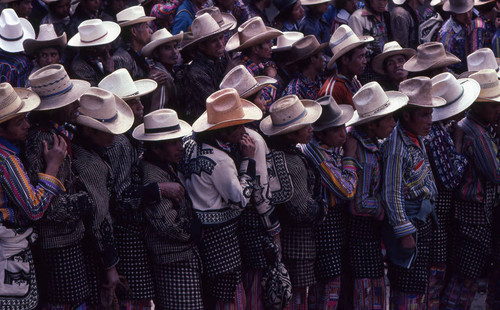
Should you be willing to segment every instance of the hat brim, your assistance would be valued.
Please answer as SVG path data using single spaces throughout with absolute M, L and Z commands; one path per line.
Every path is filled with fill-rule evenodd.
M 303 0 L 302 2 L 301 0 L 301 5 L 306 6 L 316 5 L 319 4 L 330 2 L 330 0 Z
M 91 86 L 89 82 L 82 80 L 77 80 L 73 79 L 69 81 L 72 81 L 73 87 L 69 91 L 63 94 L 56 96 L 48 98 L 41 98 L 41 102 L 39 106 L 34 110 L 43 111 L 57 109 L 63 107 L 72 103 L 80 98 Z
M 326 123 L 319 125 L 313 124 L 313 130 L 316 131 L 321 131 L 328 128 L 333 127 L 335 127 L 347 124 L 352 118 L 355 112 L 352 106 L 350 105 L 344 104 L 340 104 L 339 107 L 342 111 L 342 115 L 336 119 L 334 119 Z
M 40 99 L 38 95 L 34 92 L 28 89 L 24 88 L 20 88 L 14 87 L 13 89 L 22 101 L 23 105 L 20 110 L 13 113 L 8 114 L 0 118 L 0 123 L 3 123 L 15 117 L 20 114 L 27 113 L 36 109 L 40 104 Z
M 23 32 L 23 36 L 16 40 L 5 40 L 0 37 L 0 49 L 4 50 L 4 51 L 12 53 L 23 52 L 24 50 L 24 46 L 23 44 L 25 40 L 30 39 L 35 39 L 35 32 L 30 22 L 24 18 L 19 18 L 20 22 Z
M 56 38 L 49 40 L 44 40 L 26 39 L 23 43 L 24 49 L 27 54 L 34 54 L 34 53 L 39 51 L 39 49 L 46 47 L 57 46 L 63 48 L 66 46 L 67 42 L 67 36 L 65 32 L 62 35 Z
M 384 68 L 383 69 L 384 62 L 386 59 L 392 56 L 397 55 L 402 55 L 406 57 L 406 59 L 408 59 L 412 57 L 416 54 L 416 51 L 410 48 L 403 48 L 400 50 L 394 50 L 384 53 L 378 55 L 374 57 L 372 64 L 372 67 L 375 72 L 382 75 L 385 75 Z
M 355 111 L 353 116 L 351 120 L 345 126 L 354 126 L 364 124 L 369 122 L 386 116 L 397 111 L 398 110 L 407 105 L 408 101 L 408 97 L 400 92 L 394 91 L 386 91 L 385 93 L 389 99 L 390 105 L 384 109 L 383 109 L 376 113 L 367 117 L 360 117 L 358 111 Z
M 179 34 L 171 36 L 171 37 L 155 40 L 150 42 L 143 47 L 141 51 L 142 55 L 149 57 L 151 56 L 153 51 L 158 47 L 166 43 L 173 42 L 181 42 L 183 39 L 183 32 L 182 30 Z
M 247 100 L 241 99 L 242 108 L 244 113 L 243 117 L 235 119 L 228 119 L 224 121 L 213 124 L 208 123 L 207 114 L 207 110 L 193 123 L 192 128 L 194 132 L 200 132 L 214 130 L 247 123 L 254 121 L 260 120 L 262 117 L 262 110 L 254 104 Z
M 447 12 L 453 12 L 451 13 L 461 14 L 469 12 L 474 6 L 474 2 L 467 6 L 458 6 L 452 7 L 450 3 L 450 1 L 446 1 L 443 5 L 443 10 Z
M 328 43 L 323 43 L 310 52 L 301 56 L 293 58 L 293 59 L 289 61 L 284 65 L 289 65 L 297 62 L 312 56 L 316 54 L 325 49 L 328 45 Z
M 122 96 L 121 99 L 125 100 L 129 100 L 143 96 L 148 94 L 152 92 L 156 89 L 158 85 L 154 80 L 150 79 L 140 79 L 142 80 L 138 80 L 134 81 L 137 91 L 137 93 L 130 95 L 126 96 Z
M 257 82 L 257 84 L 256 84 L 249 89 L 245 91 L 240 94 L 240 97 L 245 99 L 253 95 L 262 89 L 272 84 L 277 83 L 276 79 L 265 76 L 258 76 L 254 77 Z
M 274 53 L 288 51 L 292 48 L 291 44 L 290 46 L 285 46 L 281 47 L 273 46 L 272 48 L 272 52 Z
M 103 25 L 108 31 L 106 35 L 99 39 L 91 42 L 82 42 L 80 36 L 79 32 L 72 37 L 68 42 L 68 46 L 77 47 L 97 46 L 111 43 L 118 37 L 121 32 L 121 27 L 117 24 L 113 22 L 106 21 L 102 21 Z
M 240 45 L 239 34 L 237 33 L 230 37 L 226 44 L 225 50 L 229 52 L 234 51 L 240 51 L 258 44 L 272 40 L 283 34 L 282 32 L 278 30 L 271 27 L 266 27 L 266 31 L 259 34 L 253 37 L 248 39 L 247 41 Z
M 184 137 L 192 133 L 192 127 L 186 122 L 182 120 L 179 120 L 180 129 L 173 132 L 155 133 L 145 133 L 145 128 L 144 123 L 136 127 L 133 131 L 132 135 L 136 140 L 145 141 L 160 141 L 176 139 Z
M 433 109 L 432 117 L 432 121 L 435 122 L 447 119 L 460 113 L 464 111 L 472 105 L 476 100 L 479 95 L 481 89 L 479 83 L 473 79 L 466 78 L 464 79 L 459 79 L 458 81 L 464 89 L 463 94 L 455 101 L 450 104 L 440 107 Z
M 442 59 L 439 59 L 430 63 L 425 64 L 419 63 L 416 55 L 410 58 L 403 66 L 404 69 L 410 72 L 419 72 L 437 68 L 446 67 L 460 62 L 461 60 L 459 58 L 448 52 L 446 52 L 446 56 Z
M 124 27 L 136 24 L 148 22 L 156 19 L 156 17 L 148 16 L 145 16 L 132 20 L 122 22 L 118 22 L 119 26 L 123 28 Z
M 77 118 L 76 121 L 77 124 L 96 129 L 97 130 L 113 134 L 120 134 L 124 133 L 129 130 L 132 126 L 134 121 L 134 115 L 132 111 L 125 101 L 114 94 L 117 112 L 117 117 L 111 122 L 107 122 L 105 123 L 88 116 L 80 114 Z
M 224 25 L 228 24 L 232 26 L 228 29 L 230 30 L 234 30 L 235 29 L 237 25 L 237 21 L 235 17 L 231 14 L 229 13 L 221 12 L 222 18 L 224 22 Z
M 373 37 L 369 36 L 360 36 L 358 37 L 360 41 L 348 45 L 339 50 L 336 54 L 333 55 L 327 65 L 327 68 L 330 69 L 332 68 L 335 61 L 349 51 L 360 46 L 373 41 L 374 39 Z
M 422 104 L 409 101 L 408 104 L 408 105 L 417 107 L 432 108 L 440 107 L 446 105 L 446 100 L 440 97 L 436 96 L 432 96 L 432 101 L 430 105 L 422 103 Z
M 266 117 L 261 121 L 260 125 L 260 129 L 265 135 L 270 136 L 277 135 L 281 135 L 292 132 L 298 130 L 303 126 L 312 124 L 317 121 L 320 116 L 322 112 L 321 105 L 315 101 L 311 100 L 300 100 L 304 106 L 306 110 L 306 114 L 298 120 L 286 126 L 280 127 L 273 125 L 272 120 L 270 115 Z
M 207 34 L 202 37 L 198 38 L 194 38 L 192 32 L 188 32 L 184 34 L 183 41 L 187 42 L 186 43 L 186 44 L 182 46 L 182 49 L 190 48 L 201 42 L 214 36 L 229 30 L 231 26 L 231 24 L 224 24 L 217 30 L 211 33 Z

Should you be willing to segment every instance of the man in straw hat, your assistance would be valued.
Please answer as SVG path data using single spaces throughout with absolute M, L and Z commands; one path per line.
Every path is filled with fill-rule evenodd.
M 33 72 L 45 66 L 52 64 L 59 64 L 62 60 L 62 55 L 67 43 L 66 33 L 64 33 L 60 36 L 57 35 L 52 24 L 44 24 L 40 26 L 40 31 L 37 39 L 26 39 L 23 43 L 24 48 L 26 53 L 30 55 L 34 58 L 34 67 Z
M 308 297 L 308 288 L 316 284 L 315 264 L 317 255 L 316 248 L 317 237 L 315 232 L 316 226 L 320 224 L 324 215 L 324 202 L 320 193 L 321 187 L 321 180 L 317 170 L 295 146 L 299 143 L 306 144 L 310 142 L 313 134 L 312 124 L 320 117 L 322 111 L 321 107 L 317 102 L 310 100 L 300 100 L 295 94 L 279 98 L 270 108 L 270 115 L 262 120 L 260 126 L 261 131 L 269 137 L 269 145 L 271 149 L 270 163 L 273 177 L 270 181 L 270 188 L 272 195 L 272 202 L 278 211 L 278 216 L 282 230 L 280 232 L 282 256 L 283 262 L 290 275 L 292 286 L 292 302 L 289 309 L 307 309 Z
M 10 8 L 14 10 L 18 16 L 23 18 L 28 19 L 33 9 L 32 0 L 0 0 L 0 4 L 3 4 L 7 6 L 7 8 Z
M 477 17 L 473 18 L 471 25 L 471 35 L 473 35 L 472 44 L 472 50 L 474 51 L 484 47 L 491 47 L 493 37 L 497 29 L 495 25 L 495 21 L 497 17 L 498 10 L 496 1 L 492 0 L 474 0 L 474 7 L 478 12 Z
M 2 223 L 0 230 L 2 241 L 1 250 L 2 272 L 6 275 L 17 275 L 15 281 L 4 281 L 0 293 L 0 307 L 16 309 L 33 309 L 37 307 L 38 301 L 38 296 L 33 259 L 29 245 L 37 239 L 33 234 L 32 221 L 40 220 L 55 197 L 66 190 L 57 177 L 57 173 L 67 153 L 67 145 L 63 138 L 54 136 L 54 145 L 49 150 L 47 141 L 43 141 L 43 157 L 46 163 L 46 167 L 38 176 L 39 180 L 34 187 L 31 183 L 20 159 L 20 147 L 25 141 L 28 134 L 29 124 L 26 118 L 26 114 L 36 108 L 40 103 L 40 99 L 34 92 L 20 88 L 13 88 L 9 83 L 0 83 L 0 90 L 1 105 L 0 116 L 0 155 L 2 174 L 0 181 L 3 194 L 1 203 Z
M 400 83 L 408 78 L 408 71 L 403 68 L 406 61 L 417 53 L 412 48 L 402 48 L 397 41 L 392 41 L 385 44 L 382 53 L 374 57 L 372 64 L 372 67 L 374 71 L 384 76 L 384 80 L 380 83 L 385 90 L 390 90 L 394 91 L 398 90 Z
M 277 94 L 281 94 L 294 76 L 296 71 L 297 71 L 297 67 L 295 63 L 288 64 L 289 58 L 289 52 L 293 44 L 305 36 L 300 32 L 289 32 L 285 31 L 283 34 L 276 39 L 276 45 L 272 47 L 272 61 L 276 64 L 277 68 L 277 73 L 275 77 L 278 82 L 277 85 Z
M 319 92 L 319 96 L 331 95 L 339 104 L 349 104 L 353 107 L 352 97 L 359 89 L 362 86 L 357 77 L 363 73 L 367 63 L 365 55 L 366 51 L 365 44 L 374 40 L 369 36 L 358 37 L 348 25 L 341 25 L 334 33 L 331 38 L 329 44 L 333 54 L 328 64 L 328 68 L 332 68 L 334 63 L 338 65 L 335 73 L 326 80 Z
M 116 299 L 115 290 L 120 281 L 116 268 L 119 258 L 115 243 L 112 222 L 110 214 L 110 201 L 112 186 L 112 174 L 110 163 L 105 160 L 104 150 L 111 146 L 116 136 L 129 130 L 134 121 L 133 112 L 122 99 L 103 89 L 92 87 L 80 97 L 79 115 L 76 120 L 78 127 L 72 143 L 72 148 L 74 159 L 74 167 L 79 176 L 79 185 L 89 193 L 92 206 L 92 214 L 89 216 L 87 226 L 89 237 L 84 249 L 89 257 L 87 261 L 89 272 L 89 283 L 90 295 L 87 302 L 90 307 L 102 308 L 111 307 Z
M 399 123 L 385 142 L 382 148 L 383 161 L 384 165 L 382 193 L 381 194 L 387 216 L 383 229 L 383 236 L 390 262 L 388 275 L 391 285 L 391 308 L 398 309 L 416 307 L 420 304 L 422 300 L 427 300 L 427 292 L 429 281 L 429 272 L 431 237 L 431 219 L 435 217 L 434 206 L 437 190 L 423 142 L 422 138 L 428 134 L 432 125 L 432 114 L 433 108 L 447 104 L 443 98 L 432 96 L 431 90 L 432 82 L 428 77 L 416 77 L 402 82 L 399 90 L 409 98 L 408 105 L 399 111 Z
M 326 219 L 318 226 L 316 271 L 318 283 L 310 289 L 311 296 L 309 306 L 315 309 L 336 309 L 339 302 L 342 281 L 341 277 L 344 270 L 342 262 L 346 253 L 347 238 L 345 229 L 346 225 L 345 211 L 349 201 L 354 197 L 358 180 L 359 165 L 354 157 L 357 145 L 356 140 L 346 132 L 345 124 L 352 118 L 354 111 L 351 105 L 338 105 L 330 95 L 317 100 L 323 109 L 320 117 L 313 125 L 313 139 L 307 144 L 299 144 L 302 152 L 315 166 L 320 173 L 322 182 L 322 195 L 327 204 Z
M 396 124 L 393 117 L 394 113 L 406 105 L 408 101 L 407 96 L 397 91 L 384 91 L 378 83 L 372 82 L 363 86 L 355 95 L 353 99 L 356 110 L 353 117 L 347 124 L 351 126 L 350 133 L 357 142 L 355 157 L 360 165 L 359 177 L 355 195 L 353 200 L 349 205 L 350 215 L 347 235 L 351 237 L 349 241 L 349 252 L 350 269 L 354 278 L 353 299 L 354 309 L 371 309 L 378 307 L 385 309 L 386 284 L 384 280 L 384 263 L 381 246 L 382 236 L 382 221 L 384 217 L 384 208 L 379 195 L 382 184 L 382 168 L 380 139 L 385 139 L 390 135 Z M 371 293 L 364 296 L 366 291 Z
M 206 101 L 207 110 L 193 124 L 194 137 L 185 143 L 185 152 L 183 164 L 186 188 L 192 200 L 195 213 L 202 223 L 203 235 L 200 246 L 201 257 L 203 262 L 203 285 L 206 290 L 205 309 L 221 309 L 225 307 L 232 309 L 245 309 L 245 293 L 242 283 L 242 269 L 240 249 L 237 233 L 239 217 L 253 196 L 256 167 L 254 141 L 242 125 L 262 118 L 262 111 L 249 101 L 240 98 L 235 89 L 228 88 L 218 91 L 209 96 Z
M 94 19 L 100 19 L 104 21 L 115 21 L 114 17 L 107 14 L 101 10 L 101 0 L 79 0 L 73 14 L 71 16 L 68 32 L 68 36 L 73 36 L 80 32 L 78 28 L 80 24 L 87 20 Z
M 399 43 L 402 47 L 416 49 L 419 44 L 418 28 L 419 22 L 419 16 L 418 7 L 424 4 L 422 0 L 394 0 L 395 7 L 391 10 L 390 17 L 391 29 L 394 29 L 393 34 L 393 39 Z
M 40 25 L 45 24 L 52 24 L 54 28 L 57 35 L 61 35 L 64 33 L 68 33 L 69 31 L 70 18 L 71 0 L 45 0 L 44 2 L 48 8 L 48 13 L 40 20 Z
M 272 23 L 275 28 L 284 32 L 295 32 L 299 30 L 299 23 L 304 16 L 304 9 L 300 0 L 274 0 L 273 2 L 274 6 L 279 10 L 278 14 Z
M 304 33 L 305 36 L 310 35 L 314 35 L 320 43 L 326 43 L 330 40 L 331 34 L 331 24 L 328 23 L 323 16 L 328 10 L 329 5 L 330 1 L 326 0 L 304 0 L 300 3 L 305 7 L 306 12 L 304 18 L 300 21 L 299 30 L 300 32 Z
M 66 188 L 66 192 L 54 198 L 46 215 L 37 225 L 38 238 L 37 245 L 34 250 L 41 307 L 50 309 L 57 307 L 78 307 L 84 303 L 89 293 L 87 276 L 83 248 L 84 224 L 83 219 L 91 212 L 91 208 L 88 193 L 78 189 L 76 185 L 76 176 L 73 170 L 72 154 L 67 154 L 57 173 L 58 178 Z M 69 146 L 73 137 L 73 128 L 78 112 L 78 100 L 83 93 L 90 88 L 90 84 L 82 80 L 71 80 L 62 65 L 54 64 L 35 71 L 29 78 L 31 89 L 41 97 L 41 103 L 30 115 L 32 126 L 29 131 L 25 149 L 23 154 L 27 171 L 31 181 L 35 183 L 39 181 L 39 173 L 46 168 L 47 164 L 43 157 L 44 143 L 53 144 L 62 138 Z
M 203 306 L 201 282 L 201 264 L 196 244 L 201 238 L 201 223 L 193 213 L 191 201 L 180 178 L 178 165 L 183 157 L 182 137 L 191 134 L 191 126 L 183 120 L 179 120 L 175 111 L 170 109 L 160 109 L 147 114 L 144 118 L 144 123 L 135 128 L 133 134 L 134 138 L 145 143 L 146 149 L 141 170 L 144 185 L 152 183 L 170 183 L 174 190 L 170 197 L 163 197 L 143 210 L 143 215 L 147 225 L 145 236 L 154 278 L 154 286 L 155 292 L 154 303 L 156 308 L 161 309 L 192 310 L 203 310 Z
M 425 76 L 431 78 L 438 74 L 443 73 L 448 71 L 448 66 L 460 63 L 460 59 L 449 52 L 445 51 L 443 44 L 439 42 L 429 42 L 419 45 L 417 48 L 416 54 L 405 62 L 402 68 L 416 75 Z
M 468 77 L 472 74 L 485 69 L 492 69 L 496 71 L 499 78 L 500 78 L 500 59 L 496 58 L 493 52 L 490 48 L 481 48 L 472 53 L 467 56 L 467 71 L 461 74 L 461 77 Z
M 431 165 L 439 194 L 436 201 L 436 214 L 439 225 L 433 225 L 431 251 L 431 269 L 429 283 L 429 309 L 439 309 L 441 295 L 444 288 L 448 258 L 449 234 L 451 228 L 452 198 L 462 179 L 468 162 L 467 158 L 462 152 L 463 131 L 459 128 L 454 120 L 460 120 L 467 109 L 473 104 L 480 92 L 480 85 L 474 80 L 469 78 L 457 80 L 451 73 L 442 73 L 432 78 L 432 93 L 445 99 L 447 104 L 441 107 L 435 108 L 433 112 L 433 124 L 430 132 L 424 142 Z
M 455 207 L 454 219 L 456 224 L 452 232 L 453 236 L 453 242 L 450 260 L 451 276 L 443 295 L 442 302 L 445 307 L 452 308 L 469 308 L 477 290 L 476 282 L 486 269 L 490 270 L 489 263 L 492 251 L 493 225 L 499 225 L 493 221 L 494 210 L 498 205 L 498 198 L 494 191 L 500 182 L 500 162 L 498 158 L 498 147 L 491 135 L 491 125 L 495 126 L 498 122 L 500 111 L 500 84 L 496 72 L 491 69 L 485 69 L 471 75 L 470 77 L 478 82 L 481 88 L 479 96 L 472 105 L 466 117 L 460 121 L 458 125 L 464 132 L 462 151 L 469 163 L 465 168 L 465 172 L 460 185 L 455 193 L 453 203 Z
M 288 95 L 297 95 L 301 99 L 307 99 L 314 100 L 318 98 L 318 94 L 322 86 L 321 75 L 323 73 L 325 65 L 325 59 L 323 55 L 323 51 L 327 45 L 327 43 L 320 44 L 314 35 L 309 35 L 294 43 L 290 52 L 290 56 L 288 64 L 297 63 L 298 71 L 295 78 L 291 80 L 287 87 L 283 92 L 283 96 Z

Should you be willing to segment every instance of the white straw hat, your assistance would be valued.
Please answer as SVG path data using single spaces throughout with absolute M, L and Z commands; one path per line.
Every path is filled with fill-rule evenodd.
M 410 58 L 403 66 L 404 69 L 411 72 L 418 72 L 437 68 L 446 67 L 453 64 L 459 63 L 461 60 L 457 57 L 450 53 L 445 51 L 443 44 L 440 42 L 429 42 L 418 45 L 416 55 Z
M 55 32 L 53 24 L 41 24 L 40 27 L 38 36 L 35 41 L 35 39 L 26 39 L 23 43 L 24 49 L 27 54 L 31 54 L 35 52 L 38 52 L 40 48 L 53 46 L 57 46 L 63 48 L 67 45 L 67 37 L 65 31 L 61 36 L 57 36 L 56 32 Z
M 332 51 L 333 55 L 328 63 L 328 68 L 332 67 L 336 60 L 349 51 L 357 47 L 365 44 L 374 40 L 374 38 L 370 36 L 357 36 L 348 25 L 341 25 L 335 31 L 331 37 L 329 42 L 329 46 Z
M 166 43 L 172 42 L 176 42 L 178 43 L 182 41 L 183 35 L 182 31 L 176 35 L 172 35 L 167 29 L 163 28 L 153 33 L 151 37 L 151 41 L 143 47 L 141 51 L 142 55 L 149 57 L 151 56 L 153 51 L 158 47 Z
M 478 82 L 481 88 L 480 93 L 476 101 L 485 102 L 489 102 L 493 101 L 496 102 L 500 102 L 500 82 L 498 78 L 497 73 L 492 69 L 484 69 L 470 75 L 470 77 Z
M 35 32 L 30 22 L 23 18 L 19 18 L 13 9 L 9 8 L 1 10 L 0 19 L 0 49 L 11 53 L 15 53 L 24 51 L 23 42 L 27 39 L 35 39 Z
M 443 10 L 449 12 L 460 14 L 466 13 L 471 10 L 474 6 L 474 0 L 447 0 L 443 5 Z
M 156 19 L 156 17 L 146 16 L 144 8 L 139 5 L 129 7 L 121 11 L 116 14 L 117 23 L 122 27 L 128 26 L 132 25 L 151 21 Z
M 207 13 L 211 15 L 217 22 L 219 26 L 230 25 L 232 26 L 228 29 L 230 30 L 234 30 L 235 29 L 237 25 L 237 21 L 235 17 L 231 14 L 229 13 L 221 12 L 219 8 L 215 6 L 211 6 L 211 7 L 200 9 L 196 14 L 196 16 L 199 16 L 205 13 Z
M 225 47 L 227 51 L 240 51 L 249 47 L 257 45 L 262 43 L 267 42 L 280 36 L 282 32 L 276 29 L 271 27 L 267 27 L 264 23 L 261 17 L 253 17 L 246 21 L 238 28 L 238 32 L 229 38 L 227 42 Z
M 186 41 L 186 44 L 181 48 L 185 49 L 189 48 L 202 41 L 226 31 L 231 27 L 231 24 L 227 24 L 220 26 L 214 18 L 208 13 L 204 13 L 194 19 L 191 25 L 191 33 L 184 33 L 184 38 L 189 36 L 189 41 Z
M 40 103 L 40 99 L 38 95 L 32 91 L 24 88 L 13 88 L 9 83 L 3 82 L 5 83 L 0 83 L 0 124 L 20 114 L 29 112 L 35 109 Z
M 489 48 L 481 48 L 472 53 L 467 56 L 467 65 L 469 73 L 479 71 L 485 69 L 492 69 L 496 71 L 499 78 L 500 78 L 500 66 L 499 68 L 500 59 L 495 57 L 493 51 Z
M 220 85 L 220 89 L 235 88 L 241 98 L 247 98 L 251 96 L 270 84 L 277 83 L 277 80 L 266 76 L 252 76 L 245 66 L 241 65 L 238 65 L 227 73 L 223 79 Z
M 397 55 L 403 55 L 407 60 L 416 54 L 416 51 L 410 48 L 402 48 L 397 41 L 392 41 L 384 44 L 383 50 L 381 54 L 376 55 L 373 59 L 372 63 L 372 67 L 374 71 L 382 75 L 385 74 L 383 66 L 386 59 L 392 56 Z
M 82 22 L 78 27 L 79 32 L 70 39 L 68 43 L 68 46 L 78 47 L 95 46 L 107 44 L 112 42 L 120 35 L 121 29 L 119 25 L 113 22 L 105 21 L 98 19 L 90 19 Z
M 274 52 L 278 52 L 287 51 L 291 49 L 292 45 L 300 39 L 304 37 L 304 34 L 300 32 L 288 31 L 290 32 L 283 32 L 282 36 L 277 37 L 277 41 L 276 45 L 272 47 L 272 51 Z
M 178 118 L 177 112 L 171 109 L 159 109 L 144 116 L 144 123 L 137 126 L 133 131 L 132 135 L 135 139 L 143 141 L 160 141 L 181 138 L 188 135 L 192 132 L 191 126 L 186 122 Z
M 143 96 L 152 92 L 157 88 L 157 84 L 154 80 L 150 79 L 143 79 L 135 81 L 134 82 L 127 69 L 122 68 L 115 71 L 102 79 L 98 85 L 101 88 L 111 92 L 119 97 L 124 100 L 128 100 Z

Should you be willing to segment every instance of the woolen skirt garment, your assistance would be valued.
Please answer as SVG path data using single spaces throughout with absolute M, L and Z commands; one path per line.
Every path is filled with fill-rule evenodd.
M 449 239 L 449 233 L 452 214 L 452 199 L 453 191 L 440 187 L 439 186 L 435 210 L 438 220 L 438 225 L 433 225 L 431 249 L 431 264 L 446 263 L 448 256 L 448 250 L 451 243 Z
M 253 206 L 247 206 L 240 217 L 239 234 L 239 238 L 241 246 L 241 252 L 243 269 L 264 269 L 267 265 L 266 259 L 263 252 L 264 236 L 268 235 L 262 223 L 260 216 Z
M 344 216 L 344 211 L 345 205 L 341 204 L 329 208 L 326 218 L 319 227 L 316 242 L 316 251 L 317 255 L 316 272 L 318 279 L 323 280 L 331 279 L 341 274 L 342 268 L 342 259 L 346 253 L 346 230 Z

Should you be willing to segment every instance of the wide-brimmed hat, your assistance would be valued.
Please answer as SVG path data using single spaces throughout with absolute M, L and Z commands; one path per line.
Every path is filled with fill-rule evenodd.
M 228 72 L 222 81 L 220 85 L 220 89 L 235 88 L 241 98 L 247 98 L 251 96 L 270 84 L 277 83 L 277 80 L 266 76 L 252 76 L 245 66 L 241 65 L 238 65 Z
M 232 26 L 228 29 L 230 30 L 234 30 L 235 29 L 237 25 L 237 21 L 235 17 L 231 14 L 229 13 L 221 12 L 219 8 L 215 6 L 210 7 L 199 10 L 196 14 L 196 17 L 206 13 L 210 14 L 217 22 L 219 26 L 230 25 Z
M 133 132 L 132 135 L 135 139 L 143 141 L 160 141 L 181 138 L 192 133 L 192 128 L 188 123 L 178 118 L 177 112 L 171 109 L 160 109 L 144 115 L 144 122 L 136 127 Z
M 124 100 L 128 100 L 136 98 L 143 96 L 152 92 L 156 89 L 158 84 L 152 79 L 144 79 L 133 81 L 131 76 L 127 69 L 122 68 L 117 70 L 105 77 L 99 82 L 98 87 L 99 87 L 111 92 L 119 97 Z
M 408 96 L 398 91 L 384 91 L 378 82 L 369 82 L 361 87 L 353 97 L 353 101 L 356 111 L 354 111 L 354 115 L 347 125 L 348 126 L 360 125 L 383 117 L 392 113 L 407 105 L 409 100 Z
M 470 75 L 470 77 L 479 83 L 481 89 L 478 97 L 475 101 L 484 102 L 500 102 L 500 82 L 498 78 L 497 73 L 492 69 L 484 69 Z
M 333 55 L 328 63 L 328 68 L 332 67 L 336 60 L 349 51 L 357 47 L 365 44 L 374 40 L 374 38 L 370 36 L 357 36 L 348 25 L 341 25 L 335 31 L 331 37 L 329 42 L 329 46 L 332 51 Z
M 185 33 L 183 41 L 187 36 L 189 39 L 185 41 L 187 43 L 181 48 L 185 49 L 191 47 L 200 42 L 214 36 L 224 32 L 228 30 L 231 26 L 231 24 L 227 24 L 220 26 L 214 18 L 208 13 L 205 13 L 195 18 L 191 26 L 191 32 Z
M 285 64 L 288 65 L 294 63 L 307 58 L 316 54 L 320 52 L 325 49 L 329 45 L 326 43 L 320 44 L 316 37 L 313 35 L 308 35 L 294 43 L 289 53 L 289 61 Z
M 141 53 L 143 55 L 149 57 L 152 53 L 157 47 L 166 43 L 172 42 L 176 42 L 178 43 L 182 41 L 183 35 L 183 31 L 176 35 L 172 35 L 166 28 L 162 28 L 153 33 L 151 37 L 151 41 L 142 48 Z
M 457 57 L 450 53 L 445 51 L 443 44 L 440 42 L 429 42 L 421 44 L 417 47 L 417 51 L 415 56 L 411 57 L 403 66 L 404 69 L 411 72 L 417 72 L 424 71 L 437 68 L 446 67 L 453 64 L 459 63 L 461 60 Z
M 497 1 L 495 0 L 474 0 L 474 6 L 479 6 L 484 5 L 489 3 L 493 3 Z
M 41 99 L 41 103 L 36 110 L 50 110 L 59 108 L 70 104 L 79 99 L 91 86 L 89 82 L 82 80 L 74 79 L 70 79 L 64 67 L 59 64 L 51 64 L 36 71 L 29 76 L 29 80 L 31 88 Z
M 9 83 L 5 82 L 0 84 L 0 124 L 20 114 L 29 112 L 33 110 L 38 107 L 40 103 L 40 99 L 38 95 L 34 92 L 25 88 L 13 88 Z
M 446 100 L 446 104 L 442 107 L 434 108 L 432 115 L 433 122 L 447 119 L 464 111 L 476 100 L 479 95 L 481 89 L 479 83 L 473 79 L 469 78 L 461 79 L 457 80 L 451 73 L 447 72 L 445 73 L 439 74 L 432 78 L 432 95 L 441 97 Z
M 330 0 L 302 0 L 301 3 L 303 6 L 307 6 L 319 4 L 324 3 L 330 2 Z
M 78 33 L 73 36 L 68 42 L 68 46 L 79 47 L 95 46 L 107 44 L 113 42 L 119 35 L 121 31 L 120 26 L 116 23 L 107 21 L 103 21 L 99 19 L 90 19 L 82 22 L 78 27 Z
M 270 115 L 266 117 L 261 121 L 260 126 L 261 131 L 267 136 L 280 135 L 292 132 L 298 130 L 304 126 L 312 124 L 320 117 L 322 110 L 320 104 L 312 100 L 301 100 L 295 95 L 289 95 L 281 98 L 272 104 L 269 111 Z
M 444 4 L 447 0 L 431 0 L 430 2 L 430 6 L 434 7 L 435 6 Z
M 443 5 L 443 10 L 449 12 L 455 13 L 458 14 L 462 14 L 467 12 L 471 10 L 474 6 L 474 0 L 447 0 Z
M 313 123 L 313 131 L 321 131 L 331 127 L 335 127 L 346 124 L 348 122 L 352 119 L 354 113 L 354 109 L 349 104 L 343 104 L 339 105 L 332 96 L 325 96 L 315 100 L 321 106 L 322 110 L 321 114 L 317 121 Z
M 465 76 L 469 76 L 473 73 L 485 69 L 492 69 L 496 71 L 499 78 L 500 78 L 500 58 L 496 58 L 493 52 L 490 48 L 481 48 L 467 56 L 467 65 L 468 71 L 462 74 Z
M 225 47 L 227 51 L 240 51 L 245 49 L 262 43 L 267 42 L 280 36 L 282 32 L 274 28 L 265 26 L 262 18 L 257 16 L 250 19 L 245 22 L 238 28 L 238 32 L 229 38 Z
M 0 49 L 12 53 L 20 52 L 24 51 L 23 42 L 27 39 L 35 39 L 35 32 L 30 22 L 23 18 L 19 18 L 13 9 L 8 8 L 1 11 L 0 18 Z
M 240 98 L 236 90 L 231 88 L 230 88 L 217 91 L 209 96 L 206 101 L 206 111 L 193 123 L 192 128 L 194 132 L 200 132 L 218 129 L 247 123 L 262 119 L 262 111 L 254 104 L 247 100 Z
M 129 7 L 121 11 L 116 14 L 117 23 L 122 27 L 128 26 L 136 24 L 148 22 L 156 19 L 156 17 L 146 16 L 144 8 L 139 5 Z
M 283 34 L 277 37 L 277 41 L 276 45 L 272 47 L 272 49 L 273 53 L 285 51 L 287 51 L 291 49 L 292 45 L 300 39 L 304 37 L 304 34 L 300 32 L 288 31 L 290 32 L 283 32 Z
M 65 31 L 61 36 L 57 36 L 56 32 L 55 32 L 53 24 L 41 24 L 38 36 L 36 40 L 31 38 L 27 39 L 23 42 L 24 49 L 27 54 L 31 54 L 35 52 L 38 52 L 41 48 L 55 46 L 62 48 L 66 47 L 67 41 L 67 37 Z
M 80 97 L 79 115 L 76 120 L 77 124 L 96 129 L 100 131 L 115 134 L 121 134 L 129 130 L 133 124 L 134 120 L 134 116 L 132 111 L 128 104 L 120 98 L 107 90 L 95 87 L 92 87 Z
M 392 41 L 384 44 L 383 51 L 382 53 L 375 56 L 372 63 L 372 67 L 374 71 L 382 75 L 385 74 L 383 66 L 386 59 L 392 56 L 397 55 L 403 55 L 407 60 L 416 54 L 416 51 L 410 48 L 402 48 L 397 41 Z
M 442 106 L 446 104 L 446 100 L 440 97 L 432 95 L 432 82 L 430 78 L 422 76 L 418 76 L 401 82 L 399 86 L 399 91 L 406 95 L 409 98 L 408 105 L 433 108 Z

